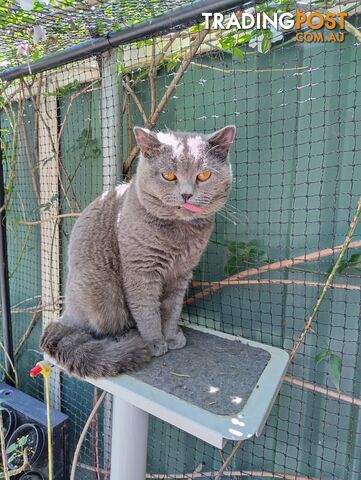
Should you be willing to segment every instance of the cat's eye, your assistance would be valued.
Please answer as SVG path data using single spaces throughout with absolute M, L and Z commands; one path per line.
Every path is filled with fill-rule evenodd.
M 209 171 L 202 171 L 204 172 L 200 172 L 197 176 L 197 180 L 203 182 L 207 180 L 211 177 L 211 172 Z
M 163 173 L 162 174 L 163 178 L 167 180 L 168 181 L 173 181 L 177 179 L 175 178 L 177 178 L 175 174 L 171 172 L 165 172 Z

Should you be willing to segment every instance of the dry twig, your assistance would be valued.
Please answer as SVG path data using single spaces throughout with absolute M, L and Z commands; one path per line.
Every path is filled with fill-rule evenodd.
M 361 399 L 359 398 L 347 395 L 322 387 L 316 385 L 312 383 L 303 381 L 304 380 L 299 380 L 291 376 L 287 375 L 282 379 L 286 382 L 301 388 L 313 391 L 337 400 L 361 407 Z
M 32 316 L 31 320 L 26 330 L 19 341 L 17 346 L 14 352 L 14 358 L 16 358 L 20 352 L 23 346 L 29 337 L 33 330 L 35 326 L 37 321 L 40 317 L 40 311 L 35 311 Z
M 286 480 L 322 480 L 318 477 L 310 477 L 296 474 L 278 473 L 264 471 L 248 470 L 250 471 L 242 470 L 244 471 L 237 470 L 232 471 L 224 471 L 222 474 L 223 477 L 258 477 L 271 479 Z M 193 480 L 198 478 L 211 479 L 216 478 L 217 472 L 213 471 L 209 471 L 207 472 L 202 472 L 194 474 L 191 473 L 187 474 L 146 474 L 146 479 L 152 479 L 169 480 L 173 479 L 186 480 Z
M 123 85 L 124 87 L 132 98 L 142 116 L 144 124 L 147 124 L 148 120 L 147 116 L 143 107 L 139 99 L 129 84 L 129 80 L 126 76 L 123 81 Z
M 98 411 L 107 393 L 104 390 L 96 403 L 93 408 L 84 426 L 80 436 L 75 450 L 71 469 L 70 480 L 75 480 L 75 475 L 78 461 L 83 442 L 86 436 L 88 430 L 92 422 L 94 417 Z
M 279 261 L 259 267 L 248 269 L 233 275 L 225 280 L 217 282 L 213 282 L 209 288 L 205 289 L 191 297 L 185 300 L 185 304 L 190 304 L 199 299 L 203 298 L 212 293 L 228 285 L 232 282 L 271 271 L 279 270 L 295 266 L 296 265 L 302 264 L 308 261 L 315 261 L 338 253 L 342 250 L 342 245 L 337 246 L 314 252 L 293 258 Z M 357 249 L 361 248 L 361 241 L 350 242 L 347 249 Z
M 271 285 L 276 284 L 292 285 L 312 287 L 319 287 L 324 286 L 324 282 L 308 281 L 299 280 L 277 279 L 266 279 L 254 280 L 248 279 L 250 280 L 231 280 L 226 284 L 230 286 L 239 285 Z M 344 284 L 340 284 L 332 283 L 329 288 L 341 289 L 346 290 L 361 291 L 361 285 Z M 217 282 L 212 282 L 192 281 L 192 287 L 207 286 L 211 286 Z
M 77 213 L 73 213 L 59 214 L 59 215 L 43 218 L 45 219 L 35 221 L 23 220 L 19 221 L 20 224 L 28 226 L 33 226 L 38 225 L 49 222 L 58 221 L 64 218 L 75 218 L 79 217 L 82 213 Z

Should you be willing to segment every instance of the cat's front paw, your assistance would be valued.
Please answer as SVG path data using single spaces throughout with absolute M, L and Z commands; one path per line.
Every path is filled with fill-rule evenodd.
M 186 344 L 186 339 L 182 331 L 180 330 L 179 330 L 175 337 L 167 339 L 168 348 L 171 349 L 178 349 L 183 348 Z
M 167 343 L 163 340 L 159 341 L 148 344 L 151 354 L 151 355 L 156 357 L 164 355 L 168 351 L 168 347 Z

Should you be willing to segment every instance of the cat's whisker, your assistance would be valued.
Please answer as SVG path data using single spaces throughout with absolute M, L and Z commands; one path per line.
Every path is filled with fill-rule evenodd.
M 226 210 L 222 209 L 221 211 L 227 218 L 233 222 L 237 222 L 235 223 L 238 224 L 240 223 L 240 219 L 236 216 L 231 213 L 233 212 L 229 212 Z
M 226 208 L 239 214 L 243 216 L 248 219 L 248 218 L 244 211 L 241 210 L 241 209 L 234 205 L 230 203 L 227 203 L 225 206 Z
M 239 223 L 243 218 L 243 222 L 249 223 L 249 219 L 247 215 L 243 212 L 237 209 L 234 210 L 230 209 L 229 210 L 229 205 L 225 205 L 223 208 L 223 210 L 229 214 L 234 216 L 237 220 Z
M 217 216 L 218 215 L 223 218 L 227 221 L 231 223 L 236 226 L 237 225 L 239 224 L 234 220 L 233 220 L 230 218 L 220 210 L 217 212 Z

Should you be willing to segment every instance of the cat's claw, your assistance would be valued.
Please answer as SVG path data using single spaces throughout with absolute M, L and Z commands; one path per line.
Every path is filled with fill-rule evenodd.
M 170 339 L 167 339 L 167 344 L 169 349 L 178 349 L 183 348 L 186 344 L 186 339 L 182 331 L 180 330 L 176 335 L 176 336 Z
M 152 356 L 156 357 L 164 355 L 168 351 L 168 347 L 167 343 L 163 340 L 162 341 L 156 342 L 149 344 L 150 351 Z

